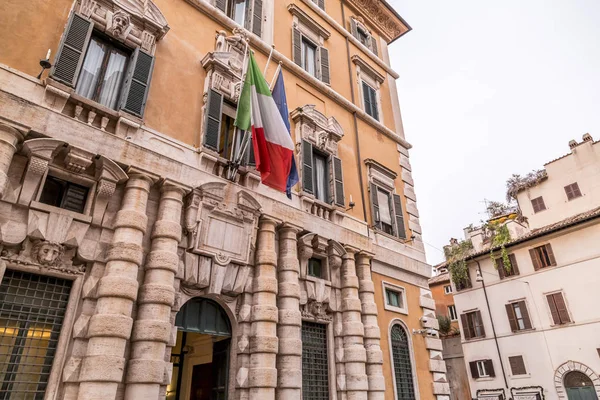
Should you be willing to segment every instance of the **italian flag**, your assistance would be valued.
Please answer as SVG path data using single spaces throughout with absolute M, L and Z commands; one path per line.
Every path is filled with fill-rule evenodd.
M 260 173 L 262 183 L 277 190 L 285 192 L 288 177 L 292 163 L 294 145 L 288 130 L 273 98 L 270 89 L 251 52 L 250 53 L 247 72 L 243 88 L 239 100 L 235 124 L 239 129 L 252 132 L 252 141 L 257 169 Z

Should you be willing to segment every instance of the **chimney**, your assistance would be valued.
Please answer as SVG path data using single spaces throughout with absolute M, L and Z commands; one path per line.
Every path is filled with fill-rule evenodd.
M 587 133 L 585 134 L 584 134 L 582 138 L 583 140 L 583 142 L 593 142 L 593 140 L 592 136 L 588 133 Z
M 578 144 L 575 140 L 571 140 L 570 139 L 569 144 L 570 149 L 574 149 Z

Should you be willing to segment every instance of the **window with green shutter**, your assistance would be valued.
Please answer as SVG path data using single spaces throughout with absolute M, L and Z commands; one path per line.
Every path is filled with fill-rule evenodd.
M 314 195 L 317 200 L 343 207 L 345 205 L 343 175 L 342 160 L 337 157 L 315 148 L 311 142 L 304 140 L 302 142 L 302 177 L 303 191 Z
M 367 114 L 377 120 L 379 120 L 378 102 L 377 97 L 377 92 L 374 88 L 364 81 L 362 81 L 363 101 L 364 109 Z

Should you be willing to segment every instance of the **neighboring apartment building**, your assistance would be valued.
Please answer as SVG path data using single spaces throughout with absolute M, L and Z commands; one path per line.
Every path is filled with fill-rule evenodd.
M 6 0 L 0 2 L 0 273 L 0 397 L 59 399 L 387 399 L 449 399 L 432 297 L 427 284 L 432 268 L 426 264 L 408 152 L 411 146 L 404 137 L 395 81 L 399 76 L 390 66 L 387 46 L 411 29 L 385 0 Z M 234 182 L 226 179 L 231 159 L 240 146 L 242 133 L 233 127 L 247 44 L 262 69 L 274 45 L 266 79 L 271 80 L 278 62 L 283 70 L 300 179 L 291 199 L 261 184 L 249 153 Z M 51 69 L 36 77 L 49 48 Z
M 437 316 L 443 316 L 449 318 L 450 322 L 450 331 L 444 335 L 440 332 L 443 348 L 443 356 L 446 366 L 446 373 L 450 388 L 450 400 L 467 400 L 471 398 L 468 374 L 465 365 L 458 320 L 458 315 L 454 300 L 454 291 L 447 268 L 443 264 L 433 268 L 438 273 L 429 280 L 429 286 L 436 305 L 436 312 Z
M 587 133 L 581 143 L 570 141 L 570 153 L 545 165 L 545 170 L 518 182 L 511 189 L 517 200 L 523 219 L 501 218 L 511 234 L 510 240 L 504 244 L 511 266 L 507 268 L 501 258 L 496 259 L 497 269 L 489 256 L 492 249 L 498 258 L 502 251 L 500 245 L 491 249 L 483 229 L 466 230 L 474 248 L 466 258 L 469 278 L 458 286 L 463 288 L 454 294 L 462 332 L 465 361 L 470 373 L 470 383 L 473 399 L 567 399 L 571 400 L 598 399 L 600 395 L 600 314 L 598 310 L 600 278 L 598 272 L 600 265 L 600 145 Z

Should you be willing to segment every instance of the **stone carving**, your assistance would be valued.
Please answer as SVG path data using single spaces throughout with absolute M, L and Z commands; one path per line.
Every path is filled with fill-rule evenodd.
M 408 30 L 406 26 L 402 24 L 389 8 L 382 2 L 374 0 L 350 0 L 354 7 L 358 10 L 370 20 L 374 22 L 376 27 L 386 36 L 386 41 L 391 41 Z
M 32 251 L 32 256 L 37 260 L 39 264 L 47 266 L 55 266 L 61 263 L 61 259 L 64 252 L 64 247 L 60 244 L 47 241 L 36 240 L 33 244 Z
M 81 0 L 81 3 L 79 12 L 83 15 L 88 18 L 90 18 L 95 9 L 98 3 L 94 0 Z
M 131 20 L 128 14 L 121 10 L 117 10 L 112 16 L 111 20 L 107 21 L 107 31 L 115 37 L 119 39 L 124 40 L 129 32 L 131 28 Z
M 75 256 L 76 252 L 75 248 L 68 249 L 62 244 L 55 242 L 43 240 L 34 240 L 26 239 L 22 244 L 20 252 L 17 246 L 13 247 L 4 247 L 0 253 L 0 257 L 8 262 L 20 264 L 38 266 L 44 268 L 75 274 L 82 274 L 85 270 L 85 264 L 73 265 L 73 260 Z
M 328 322 L 334 320 L 330 310 L 328 303 L 323 303 L 315 300 L 309 299 L 306 304 L 302 305 L 301 308 L 302 317 L 308 319 L 313 319 L 317 321 L 324 322 Z
M 291 114 L 291 118 L 296 124 L 296 136 L 299 143 L 302 139 L 307 140 L 320 149 L 337 157 L 338 149 L 338 143 L 342 138 L 344 134 L 341 126 L 334 117 L 327 117 L 316 109 L 314 105 L 305 105 L 294 110 Z

